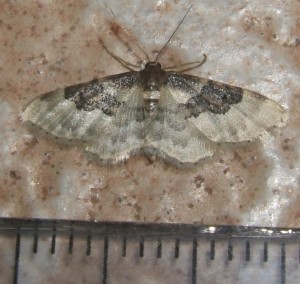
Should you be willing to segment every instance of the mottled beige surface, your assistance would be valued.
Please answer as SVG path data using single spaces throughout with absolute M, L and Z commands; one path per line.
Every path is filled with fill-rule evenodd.
M 159 160 L 151 161 L 143 157 L 130 159 L 126 164 L 110 169 L 104 168 L 87 159 L 81 149 L 60 146 L 42 137 L 34 135 L 23 126 L 19 116 L 25 104 L 40 94 L 65 86 L 116 73 L 124 72 L 124 68 L 105 52 L 98 39 L 123 58 L 137 64 L 142 58 L 141 52 L 130 52 L 137 49 L 133 43 L 138 42 L 151 55 L 162 46 L 189 6 L 187 2 L 147 1 L 3 1 L 0 4 L 0 96 L 0 200 L 1 216 L 138 221 L 171 222 L 196 222 L 208 224 L 230 224 L 284 226 L 300 226 L 299 193 L 299 128 L 300 80 L 299 76 L 300 52 L 300 1 L 271 1 L 263 5 L 258 1 L 194 1 L 193 9 L 171 43 L 161 61 L 166 66 L 199 59 L 204 52 L 209 56 L 206 64 L 190 73 L 257 91 L 278 102 L 286 108 L 289 114 L 289 121 L 286 127 L 273 132 L 266 140 L 224 147 L 219 155 L 206 160 L 198 167 L 188 170 L 177 169 Z M 110 7 L 114 12 L 116 18 L 111 14 Z

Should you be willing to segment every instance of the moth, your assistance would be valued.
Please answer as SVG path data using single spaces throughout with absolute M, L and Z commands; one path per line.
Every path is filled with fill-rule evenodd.
M 50 134 L 57 140 L 66 141 L 73 141 L 82 146 L 86 152 L 92 154 L 101 164 L 116 164 L 124 161 L 134 155 L 158 156 L 178 166 L 193 165 L 202 159 L 213 155 L 216 151 L 218 143 L 248 141 L 264 134 L 271 127 L 278 126 L 283 122 L 285 111 L 279 104 L 258 93 L 208 79 L 182 73 L 190 68 L 175 72 L 171 70 L 174 66 L 167 68 L 162 68 L 158 58 L 189 12 L 191 6 L 165 45 L 158 53 L 154 62 L 149 60 L 141 71 L 135 71 L 130 68 L 131 64 L 112 54 L 117 60 L 132 71 L 93 80 L 89 82 L 73 85 L 44 94 L 28 104 L 22 114 L 23 121 L 41 129 Z M 192 68 L 198 67 L 205 62 L 206 55 L 202 62 L 196 62 Z M 187 63 L 179 66 L 187 67 L 192 63 Z

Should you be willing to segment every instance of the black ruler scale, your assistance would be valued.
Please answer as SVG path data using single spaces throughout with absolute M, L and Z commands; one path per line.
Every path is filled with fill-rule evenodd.
M 234 226 L 207 226 L 195 224 L 115 222 L 79 221 L 64 220 L 32 219 L 0 218 L 0 265 L 1 283 L 185 283 L 299 283 L 300 275 L 300 252 L 299 248 L 300 234 L 300 229 L 284 228 L 273 228 Z

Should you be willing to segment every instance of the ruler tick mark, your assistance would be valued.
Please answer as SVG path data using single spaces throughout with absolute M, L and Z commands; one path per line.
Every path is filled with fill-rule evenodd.
M 90 255 L 91 253 L 91 236 L 89 233 L 87 236 L 87 241 L 86 239 L 87 244 L 86 255 Z
M 14 269 L 13 282 L 15 284 L 19 283 L 18 282 L 19 263 L 20 252 L 21 236 L 19 230 L 17 231 L 16 240 L 15 257 Z
M 107 236 L 105 236 L 104 241 L 104 249 L 103 266 L 103 284 L 106 284 L 107 283 L 108 269 L 108 255 L 109 241 Z
M 263 260 L 264 262 L 268 262 L 268 242 L 264 242 L 263 256 Z
M 160 238 L 158 239 L 157 250 L 157 258 L 161 258 L 162 250 L 162 243 Z
M 73 250 L 73 244 L 74 238 L 73 229 L 71 229 L 70 236 L 69 235 L 69 240 L 68 253 L 71 254 L 72 254 Z
M 228 261 L 232 261 L 233 259 L 233 248 L 232 244 L 230 240 L 228 240 Z
M 286 283 L 286 256 L 285 245 L 284 241 L 281 245 L 281 268 L 280 266 L 281 274 L 281 282 L 279 283 L 284 284 Z
M 122 257 L 125 257 L 126 256 L 127 244 L 127 237 L 124 237 L 123 240 L 122 253 Z
M 197 239 L 195 239 L 193 240 L 192 257 L 192 284 L 197 284 L 197 249 L 198 243 Z
M 53 228 L 53 231 L 51 245 L 51 254 L 54 254 L 55 253 L 56 239 L 56 228 Z
M 298 254 L 298 260 L 300 264 L 300 247 L 298 247 L 298 251 L 299 249 Z
M 180 250 L 179 252 L 180 246 L 180 240 L 181 239 L 177 238 L 175 240 L 175 259 L 179 258 L 179 254 Z
M 142 236 L 140 239 L 140 246 L 139 255 L 140 257 L 144 257 L 144 239 Z
M 215 240 L 211 240 L 210 253 L 210 260 L 214 260 L 215 256 Z
M 35 230 L 33 238 L 33 253 L 34 253 L 36 254 L 38 250 L 38 232 L 39 231 Z
M 246 261 L 250 261 L 250 243 L 248 240 L 246 243 Z

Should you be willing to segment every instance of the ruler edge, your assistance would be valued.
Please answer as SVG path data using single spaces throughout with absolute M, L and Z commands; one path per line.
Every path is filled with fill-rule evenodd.
M 88 232 L 92 234 L 107 236 L 109 235 L 114 236 L 120 235 L 125 236 L 130 236 L 160 237 L 168 237 L 193 238 L 204 237 L 249 238 L 271 238 L 288 239 L 300 237 L 300 228 L 282 227 L 245 226 L 237 225 L 206 225 L 194 223 L 164 223 L 142 222 L 120 221 L 107 221 L 85 220 L 57 219 L 27 218 L 0 217 L 0 232 L 7 231 L 32 231 L 36 230 L 40 231 L 53 231 L 54 228 L 56 232 L 71 232 L 84 233 Z

